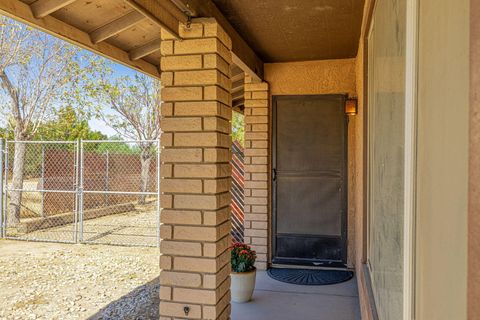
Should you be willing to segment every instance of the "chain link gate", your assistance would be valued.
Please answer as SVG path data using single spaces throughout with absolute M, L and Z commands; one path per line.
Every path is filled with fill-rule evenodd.
M 127 141 L 119 140 L 97 141 L 89 140 L 67 141 L 0 141 L 0 149 L 3 154 L 0 158 L 0 185 L 2 192 L 0 211 L 0 235 L 5 238 L 25 240 L 73 243 L 92 243 L 137 246 L 159 246 L 159 214 L 160 210 L 159 195 L 159 140 Z

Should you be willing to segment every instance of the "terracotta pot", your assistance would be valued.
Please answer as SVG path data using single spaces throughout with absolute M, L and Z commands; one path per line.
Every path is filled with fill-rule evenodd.
M 231 301 L 239 303 L 244 303 L 250 301 L 255 287 L 256 273 L 256 268 L 253 271 L 241 273 L 231 272 Z

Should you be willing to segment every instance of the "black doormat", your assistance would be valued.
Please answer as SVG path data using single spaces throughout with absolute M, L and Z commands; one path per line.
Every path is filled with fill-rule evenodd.
M 339 283 L 350 280 L 354 274 L 352 271 L 340 270 L 297 269 L 293 268 L 270 268 L 267 272 L 270 277 L 276 280 L 292 284 L 303 285 L 327 285 Z

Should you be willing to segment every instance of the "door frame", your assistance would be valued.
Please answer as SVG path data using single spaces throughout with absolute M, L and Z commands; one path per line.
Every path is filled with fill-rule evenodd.
M 271 230 L 271 252 L 270 256 L 272 265 L 279 264 L 304 265 L 322 267 L 347 268 L 348 250 L 348 189 L 349 185 L 348 158 L 348 126 L 349 120 L 348 116 L 344 113 L 344 132 L 343 137 L 344 155 L 343 176 L 344 180 L 342 184 L 343 189 L 342 196 L 342 211 L 341 215 L 342 223 L 342 229 L 341 236 L 343 240 L 342 249 L 342 262 L 328 260 L 322 261 L 315 260 L 315 263 L 311 260 L 300 261 L 303 259 L 283 258 L 279 258 L 275 257 L 276 249 L 277 201 L 276 203 L 277 187 L 275 179 L 274 181 L 277 162 L 277 104 L 278 100 L 286 99 L 290 100 L 326 97 L 341 97 L 344 103 L 349 96 L 345 94 L 320 94 L 316 95 L 272 95 L 272 121 L 271 152 L 271 166 L 269 182 L 272 188 L 272 193 L 270 203 L 272 209 Z

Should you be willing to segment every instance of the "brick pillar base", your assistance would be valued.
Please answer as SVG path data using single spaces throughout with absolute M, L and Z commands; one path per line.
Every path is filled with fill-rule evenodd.
M 266 269 L 268 261 L 270 211 L 269 204 L 269 125 L 270 121 L 268 101 L 269 97 L 268 92 L 268 85 L 266 82 L 258 83 L 253 83 L 249 77 L 246 77 L 245 82 L 245 154 L 245 242 L 251 245 L 257 253 L 257 260 L 256 267 L 259 269 Z
M 162 86 L 162 116 L 161 123 L 162 133 L 161 172 L 162 210 L 161 214 L 160 303 L 160 319 L 230 319 L 230 256 L 227 249 L 230 244 L 230 157 L 231 140 L 230 136 L 231 103 L 229 69 L 231 62 L 231 40 L 214 19 L 194 19 L 189 29 L 181 26 L 180 31 L 183 41 L 174 40 L 166 33 L 162 33 L 161 54 Z

